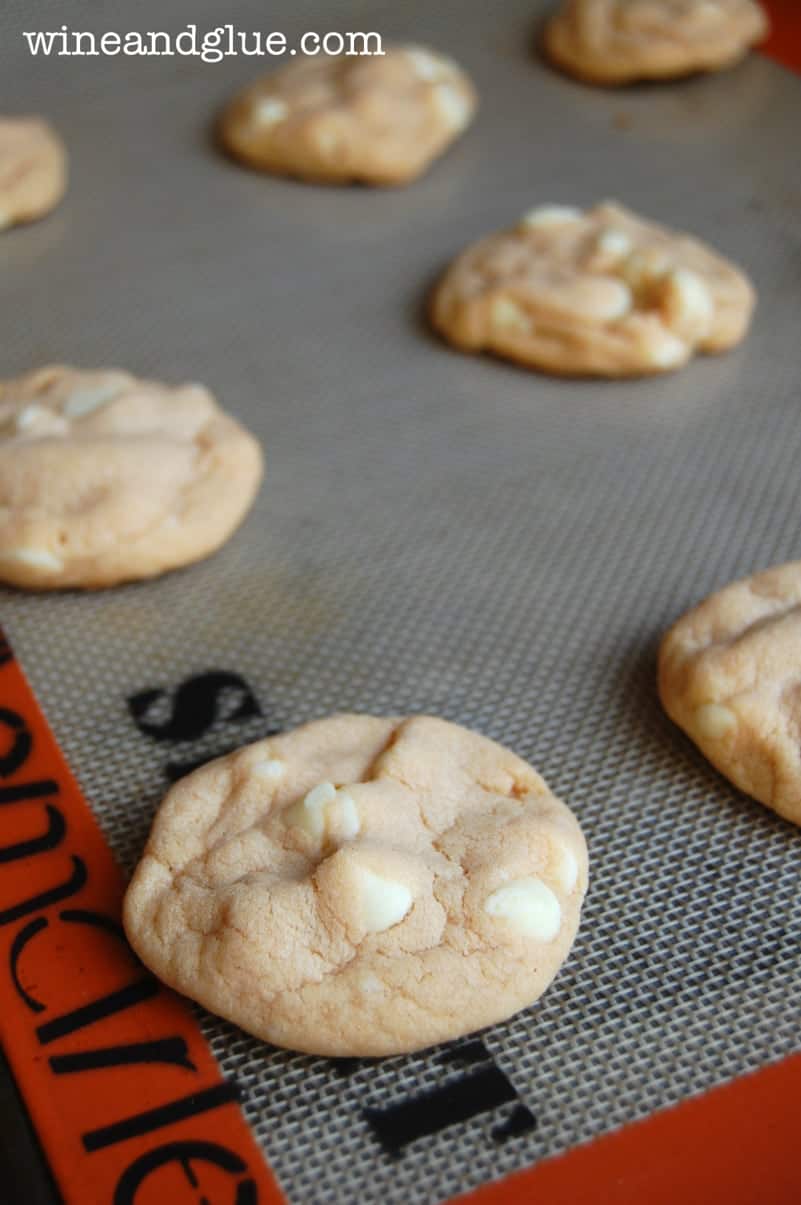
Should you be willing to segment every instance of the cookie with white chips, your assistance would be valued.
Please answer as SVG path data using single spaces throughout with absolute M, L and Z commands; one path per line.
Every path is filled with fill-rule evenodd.
M 202 767 L 173 787 L 158 810 L 145 852 L 124 899 L 124 925 L 131 944 L 148 967 L 165 982 L 243 1028 L 279 1046 L 330 1056 L 375 1056 L 417 1050 L 502 1020 L 538 999 L 564 962 L 576 933 L 587 882 L 587 852 L 577 821 L 530 766 L 500 745 L 454 724 L 433 717 L 387 718 L 340 714 L 250 745 Z
M 607 202 L 585 212 L 565 205 L 533 208 L 515 227 L 481 240 L 458 256 L 434 290 L 429 308 L 434 329 L 460 349 L 472 352 L 486 351 L 552 374 L 627 377 L 671 371 L 685 364 L 695 352 L 720 352 L 737 344 L 748 330 L 756 295 L 748 279 L 738 268 L 694 239 L 644 220 L 615 203 Z
M 637 80 L 664 79 L 725 69 L 740 61 L 753 45 L 768 35 L 768 20 L 757 0 L 565 0 L 544 27 L 544 44 L 547 55 L 556 66 L 584 81 L 604 85 L 621 85 Z
M 48 123 L 38 117 L 9 118 L 0 116 L 0 230 L 18 224 L 30 222 L 42 217 L 56 206 L 65 192 L 67 175 L 67 156 L 62 141 Z
M 673 721 L 682 728 L 714 765 L 740 789 L 794 823 L 801 825 L 801 578 L 801 560 L 772 568 L 724 587 L 681 617 L 664 636 L 659 653 L 659 689 L 663 706 Z
M 262 79 L 234 98 L 221 116 L 220 138 L 229 152 L 251 167 L 312 182 L 341 184 L 355 182 L 371 185 L 404 185 L 419 176 L 468 127 L 477 106 L 476 90 L 463 70 L 451 60 L 420 46 L 395 46 L 380 56 L 338 56 L 298 60 Z
M 0 384 L 0 581 L 28 588 L 101 587 L 155 575 L 210 555 L 231 535 L 251 505 L 263 474 L 259 442 L 221 409 L 203 385 L 171 387 L 114 370 L 85 371 L 55 365 Z

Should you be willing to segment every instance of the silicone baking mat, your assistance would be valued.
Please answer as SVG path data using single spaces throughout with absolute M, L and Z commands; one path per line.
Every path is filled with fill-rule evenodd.
M 398 1202 L 431 1205 L 501 1179 L 486 1200 L 598 1201 L 723 1200 L 781 1205 L 801 1199 L 787 1102 L 797 1099 L 801 928 L 799 832 L 733 790 L 662 715 L 655 694 L 655 647 L 665 626 L 701 596 L 737 576 L 799 555 L 801 214 L 800 78 L 760 54 L 722 76 L 610 92 L 583 87 L 549 70 L 534 53 L 542 7 L 530 0 L 256 5 L 200 0 L 95 6 L 11 1 L 0 14 L 2 109 L 49 114 L 70 146 L 70 195 L 52 217 L 1 240 L 2 376 L 50 362 L 119 366 L 169 380 L 200 379 L 265 442 L 268 476 L 253 513 L 227 547 L 208 562 L 157 580 L 95 595 L 31 596 L 3 591 L 0 618 L 34 694 L 7 650 L 0 677 L 1 764 L 0 930 L 5 958 L 3 1040 L 44 1150 L 67 1200 L 182 1201 Z M 113 924 L 122 885 L 108 852 L 130 872 L 167 784 L 203 759 L 265 734 L 338 709 L 437 713 L 486 733 L 531 760 L 580 817 L 592 855 L 591 888 L 573 955 L 537 1006 L 474 1038 L 411 1057 L 339 1063 L 278 1051 L 158 989 L 126 953 Z M 607 196 L 710 242 L 749 271 L 760 293 L 754 328 L 743 348 L 665 378 L 620 384 L 558 381 L 448 350 L 425 331 L 422 300 L 437 272 L 462 245 L 544 201 L 587 205 Z M 248 173 L 215 153 L 209 123 L 228 93 L 271 64 L 251 59 L 31 58 L 20 32 L 39 29 L 209 29 L 226 21 L 243 30 L 371 30 L 447 50 L 472 72 L 483 100 L 476 126 L 424 179 L 406 190 L 318 189 Z M 74 785 L 38 710 L 42 709 L 80 787 Z

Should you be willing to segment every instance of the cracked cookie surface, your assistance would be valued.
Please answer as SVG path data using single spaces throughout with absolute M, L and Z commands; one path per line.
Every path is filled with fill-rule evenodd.
M 158 810 L 148 843 L 124 900 L 124 923 L 130 942 L 141 958 L 163 981 L 243 1028 L 279 1046 L 330 1056 L 376 1056 L 421 1049 L 504 1019 L 539 998 L 567 956 L 576 932 L 587 881 L 587 849 L 577 821 L 529 765 L 493 741 L 435 717 L 382 718 L 338 714 L 244 748 L 201 768 L 174 786 Z
M 737 787 L 797 825 L 801 825 L 801 561 L 773 568 L 723 588 L 682 616 L 665 635 L 659 653 L 659 689 L 664 709 L 710 760 Z
M 720 352 L 733 346 L 747 334 L 756 294 L 747 278 L 732 264 L 692 238 L 644 220 L 615 203 L 607 202 L 585 211 L 562 205 L 538 206 L 523 217 L 516 227 L 481 240 L 458 255 L 432 293 L 429 316 L 436 331 L 464 351 L 486 351 L 556 375 L 634 376 L 671 371 L 685 364 L 694 352 Z
M 101 587 L 155 575 L 212 554 L 232 533 L 252 503 L 262 475 L 262 454 L 257 440 L 218 407 L 210 393 L 198 384 L 171 387 L 114 370 L 83 371 L 55 365 L 0 384 L 0 581 L 29 588 Z
M 59 137 L 48 123 L 38 117 L 9 118 L 0 116 L 0 229 L 36 220 L 51 211 L 61 199 L 66 189 L 67 163 L 66 151 Z
M 620 85 L 638 80 L 675 78 L 697 72 L 722 70 L 733 65 L 746 55 L 749 49 L 768 34 L 768 22 L 764 11 L 755 0 L 566 0 L 549 19 L 543 32 L 546 55 L 561 69 L 585 81 L 605 85 Z
M 259 81 L 235 97 L 220 117 L 220 138 L 228 151 L 251 167 L 312 182 L 402 185 L 419 176 L 468 126 L 478 105 L 475 90 L 465 73 L 451 60 L 420 46 L 394 46 L 381 57 L 333 56 L 294 62 Z

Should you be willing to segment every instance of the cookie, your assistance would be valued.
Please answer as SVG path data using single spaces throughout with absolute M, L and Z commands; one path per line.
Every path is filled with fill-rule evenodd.
M 621 377 L 667 372 L 684 365 L 695 351 L 720 352 L 741 341 L 747 330 L 755 301 L 754 289 L 741 271 L 694 239 L 646 221 L 614 203 L 603 203 L 590 210 L 548 205 L 533 209 L 512 229 L 489 237 L 466 249 L 449 268 L 431 296 L 430 315 L 434 328 L 456 347 L 469 352 L 486 351 L 552 374 Z
M 525 762 L 495 742 L 434 717 L 381 718 L 339 714 L 240 749 L 197 770 L 172 788 L 158 810 L 148 843 L 124 900 L 124 924 L 130 943 L 147 966 L 169 985 L 274 1045 L 327 1056 L 378 1056 L 420 1049 L 498 1022 L 537 1000 L 570 952 L 587 883 L 585 842 L 575 818 Z
M 710 760 L 737 787 L 795 824 L 801 825 L 801 561 L 775 567 L 725 587 L 682 616 L 665 635 L 659 653 L 659 690 L 664 709 Z
M 156 575 L 212 554 L 231 534 L 250 507 L 263 474 L 259 442 L 219 408 L 206 388 L 193 384 L 175 388 L 135 378 L 122 371 L 82 371 L 58 365 L 0 384 L 0 581 L 28 588 L 101 587 Z
M 664 79 L 729 68 L 745 56 L 750 47 L 768 35 L 768 20 L 756 0 L 566 0 L 545 25 L 544 46 L 549 59 L 562 70 L 586 82 L 604 85 L 623 85 L 637 80 Z
M 35 220 L 50 212 L 60 201 L 66 189 L 67 161 L 63 144 L 51 127 L 38 117 L 22 118 L 0 118 L 0 229 Z
M 234 156 L 251 167 L 312 182 L 341 184 L 355 182 L 371 185 L 405 185 L 420 175 L 469 125 L 477 105 L 476 93 L 466 74 L 450 60 L 420 46 L 390 47 L 382 57 L 338 56 L 297 61 L 268 76 L 235 97 L 222 116 L 219 129 L 222 143 Z

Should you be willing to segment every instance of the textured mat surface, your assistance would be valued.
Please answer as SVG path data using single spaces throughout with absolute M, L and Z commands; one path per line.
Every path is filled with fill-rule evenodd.
M 291 1200 L 434 1203 L 781 1056 L 798 1045 L 800 834 L 729 787 L 660 713 L 654 690 L 655 646 L 666 623 L 710 590 L 748 571 L 800 555 L 798 467 L 801 454 L 798 317 L 801 238 L 801 162 L 796 154 L 801 81 L 757 55 L 728 75 L 612 94 L 584 88 L 551 72 L 532 54 L 538 16 L 532 0 L 384 3 L 226 5 L 225 18 L 241 29 L 369 29 L 447 49 L 474 73 L 484 102 L 476 127 L 422 182 L 405 191 L 325 190 L 255 176 L 218 157 L 208 139 L 208 122 L 228 92 L 270 64 L 240 58 L 209 66 L 197 60 L 29 58 L 19 32 L 67 22 L 77 28 L 209 28 L 223 20 L 212 0 L 104 6 L 94 17 L 82 5 L 11 2 L 1 12 L 3 109 L 49 113 L 70 145 L 73 180 L 67 201 L 50 219 L 1 240 L 2 376 L 58 360 L 203 381 L 265 441 L 269 474 L 255 510 L 233 542 L 210 562 L 157 581 L 95 596 L 31 597 L 3 591 L 0 617 L 113 848 L 126 868 L 133 867 L 169 776 L 207 755 L 335 709 L 439 713 L 490 735 L 531 760 L 579 816 L 590 843 L 593 876 L 582 928 L 571 960 L 538 1006 L 456 1049 L 345 1067 L 273 1050 L 203 1013 L 202 1026 L 224 1068 L 242 1081 L 245 1112 Z M 420 304 L 434 273 L 465 243 L 543 201 L 588 204 L 607 196 L 708 240 L 752 274 L 761 295 L 752 336 L 734 355 L 697 361 L 676 377 L 622 385 L 560 382 L 451 352 L 426 335 Z

